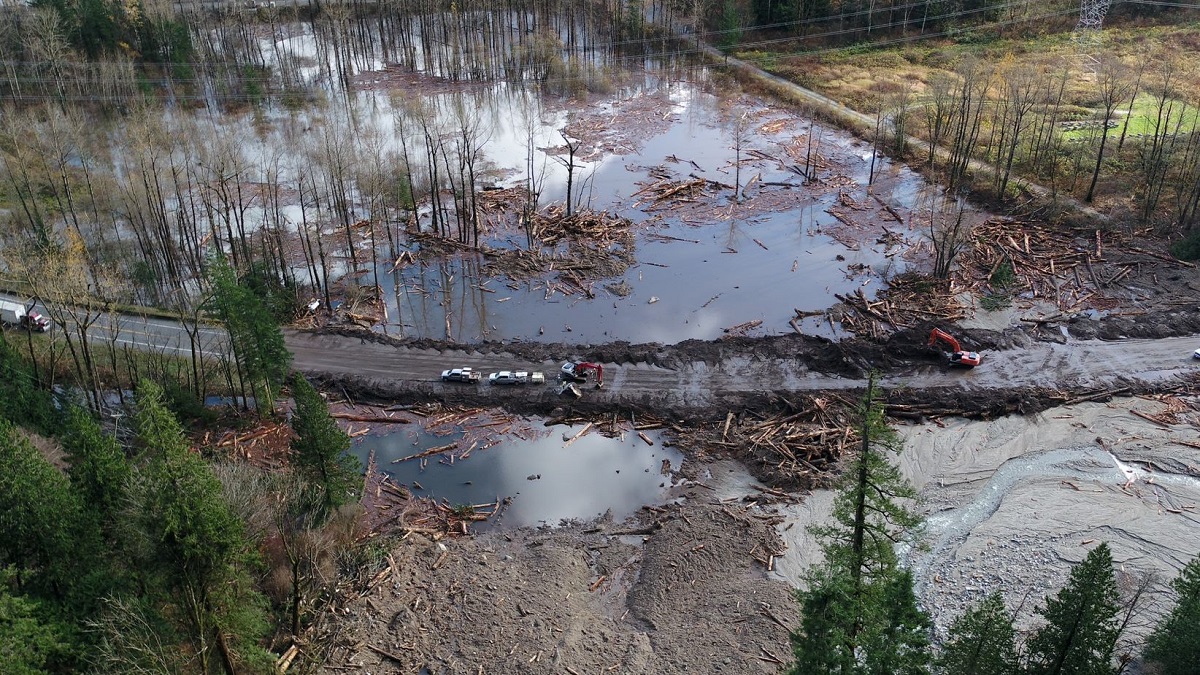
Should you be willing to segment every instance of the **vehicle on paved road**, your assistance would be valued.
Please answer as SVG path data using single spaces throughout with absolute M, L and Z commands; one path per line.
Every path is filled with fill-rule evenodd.
M 444 370 L 441 375 L 442 382 L 480 382 L 482 374 L 469 367 L 464 367 L 448 370 Z
M 1200 359 L 1200 349 L 1198 349 L 1193 352 L 1193 358 L 1196 359 Z
M 28 309 L 24 304 L 0 299 L 0 322 L 9 325 L 22 327 L 32 331 L 45 332 L 51 328 L 51 322 L 39 313 Z

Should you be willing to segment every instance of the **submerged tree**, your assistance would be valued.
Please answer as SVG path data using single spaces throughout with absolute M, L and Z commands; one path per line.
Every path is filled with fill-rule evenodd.
M 884 453 L 900 449 L 898 435 L 888 427 L 876 398 L 875 381 L 872 376 L 860 407 L 859 450 L 841 476 L 833 510 L 834 525 L 813 529 L 821 541 L 826 560 L 810 577 L 808 589 L 797 593 L 803 610 L 801 628 L 791 637 L 796 661 L 790 673 L 924 673 L 929 661 L 928 638 L 929 620 L 917 605 L 909 573 L 899 567 L 894 547 L 904 532 L 918 524 L 920 519 L 902 503 L 915 497 L 915 492 Z

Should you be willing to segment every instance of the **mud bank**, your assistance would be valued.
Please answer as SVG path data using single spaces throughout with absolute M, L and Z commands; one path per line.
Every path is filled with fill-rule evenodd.
M 1171 425 L 1152 422 L 1135 414 L 1161 415 L 1171 402 L 1136 397 L 1051 409 L 1027 418 L 1012 417 L 986 422 L 953 421 L 901 428 L 906 447 L 899 461 L 903 472 L 919 487 L 927 522 L 919 538 L 929 549 L 910 553 L 920 599 L 934 617 L 937 636 L 943 638 L 953 618 L 994 590 L 1002 591 L 1022 630 L 1035 625 L 1035 608 L 1065 583 L 1071 566 L 1101 541 L 1109 542 L 1123 592 L 1132 593 L 1145 579 L 1150 581 L 1148 594 L 1127 638 L 1134 643 L 1142 639 L 1174 600 L 1167 585 L 1181 567 L 1200 552 L 1200 540 L 1195 537 L 1200 520 L 1200 450 L 1194 446 L 1200 417 L 1195 399 L 1190 399 Z
M 784 551 L 774 526 L 779 520 L 753 505 L 717 497 L 727 476 L 743 475 L 735 464 L 708 464 L 704 488 L 694 484 L 678 491 L 679 504 L 644 511 L 627 523 L 606 520 L 557 528 L 524 529 L 439 542 L 416 533 L 393 548 L 386 576 L 337 618 L 343 629 L 326 662 L 328 673 L 607 673 L 664 675 L 670 673 L 775 673 L 790 657 L 786 635 L 796 616 L 789 586 L 770 579 L 761 561 Z

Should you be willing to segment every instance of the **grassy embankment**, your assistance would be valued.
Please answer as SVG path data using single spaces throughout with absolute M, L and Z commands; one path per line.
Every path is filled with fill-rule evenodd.
M 973 59 L 997 70 L 989 97 L 999 99 L 1004 75 L 1016 66 L 1035 69 L 1043 77 L 1065 77 L 1057 131 L 1065 142 L 1080 149 L 1079 156 L 1093 155 L 1100 137 L 1098 122 L 1103 116 L 1094 56 L 1119 61 L 1127 85 L 1137 85 L 1138 95 L 1131 103 L 1127 97 L 1117 105 L 1114 117 L 1117 125 L 1109 127 L 1105 166 L 1094 202 L 1098 208 L 1118 217 L 1137 211 L 1129 199 L 1140 179 L 1136 156 L 1139 139 L 1151 133 L 1159 104 L 1150 92 L 1163 71 L 1161 55 L 1176 55 L 1184 62 L 1200 50 L 1197 23 L 1181 23 L 1173 26 L 1106 27 L 1100 44 L 1081 48 L 1069 32 L 1030 36 L 1020 39 L 971 34 L 969 42 L 939 39 L 877 47 L 864 46 L 815 52 L 763 51 L 732 52 L 737 57 L 862 112 L 872 115 L 896 100 L 895 92 L 907 89 L 910 110 L 917 108 L 906 130 L 919 138 L 924 135 L 923 104 L 929 100 L 931 81 L 954 74 L 958 65 Z M 1184 68 L 1178 70 L 1169 128 L 1182 120 L 1185 131 L 1200 113 L 1200 71 Z M 1055 190 L 1082 200 L 1090 177 L 1090 164 L 1084 160 L 1063 161 L 1062 173 L 1054 180 Z M 1047 177 L 1031 175 L 1018 161 L 1016 177 L 1042 183 Z M 1116 150 L 1118 139 L 1126 137 L 1122 152 Z M 985 129 L 980 142 L 989 138 Z

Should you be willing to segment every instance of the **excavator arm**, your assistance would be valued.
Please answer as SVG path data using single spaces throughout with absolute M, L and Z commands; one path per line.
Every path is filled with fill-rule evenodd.
M 576 364 L 576 372 L 582 375 L 586 375 L 587 372 L 592 371 L 596 373 L 597 379 L 596 388 L 602 388 L 604 379 L 603 376 L 603 367 L 601 364 L 586 362 Z
M 602 388 L 604 382 L 603 373 L 603 367 L 601 364 L 588 362 L 569 362 L 563 366 L 563 373 L 576 381 L 584 381 L 590 372 L 595 372 L 597 379 L 596 384 L 596 388 Z
M 943 342 L 949 347 L 951 352 L 958 352 L 962 351 L 960 343 L 952 336 L 946 332 L 938 328 L 933 328 L 930 334 L 928 342 L 928 346 L 934 346 L 939 342 Z
M 928 345 L 933 346 L 940 342 L 945 343 L 950 349 L 949 365 L 973 368 L 981 362 L 979 353 L 963 350 L 958 340 L 946 332 L 938 328 L 934 328 L 929 335 Z

